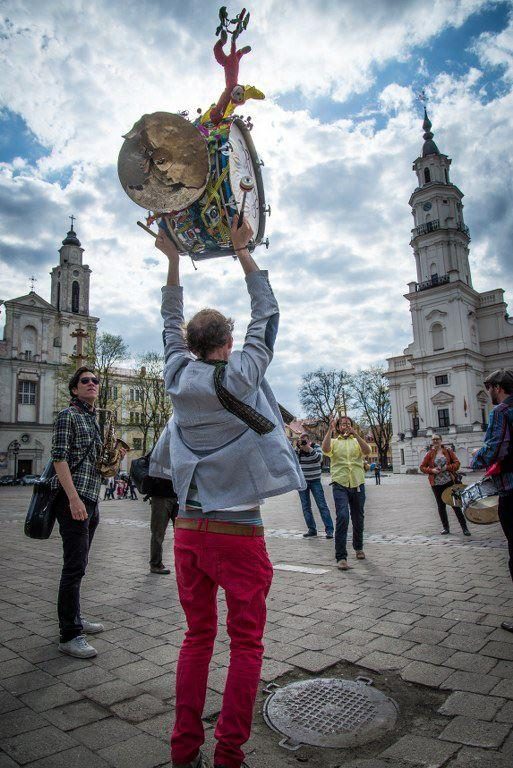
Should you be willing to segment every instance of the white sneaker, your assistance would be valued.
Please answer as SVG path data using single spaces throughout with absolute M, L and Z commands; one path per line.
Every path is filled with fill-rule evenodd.
M 91 658 L 97 656 L 97 652 L 87 641 L 86 637 L 83 635 L 79 635 L 71 640 L 63 643 L 59 643 L 58 650 L 63 653 L 78 658 Z
M 90 622 L 85 619 L 81 616 L 81 621 L 84 633 L 89 634 L 96 634 L 104 631 L 104 625 L 100 623 Z

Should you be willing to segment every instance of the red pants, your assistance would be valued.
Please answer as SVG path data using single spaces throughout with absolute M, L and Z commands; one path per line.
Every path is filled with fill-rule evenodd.
M 219 585 L 225 592 L 227 607 L 227 629 L 230 639 L 230 661 L 221 710 L 215 732 L 216 744 L 214 762 L 229 768 L 239 768 L 245 758 L 241 747 L 249 738 L 263 655 L 262 639 L 266 618 L 266 598 L 270 588 L 273 571 L 267 553 L 264 538 L 221 534 L 176 528 L 174 539 L 175 567 L 180 601 L 185 613 L 188 628 L 181 648 L 177 666 L 176 695 L 176 719 L 171 740 L 171 754 L 173 763 L 184 764 L 194 759 L 204 741 L 202 714 L 205 701 L 209 666 L 217 630 L 217 592 Z

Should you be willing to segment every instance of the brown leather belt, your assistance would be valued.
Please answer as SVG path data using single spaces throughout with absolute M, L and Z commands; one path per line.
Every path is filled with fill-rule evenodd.
M 214 520 L 200 520 L 183 518 L 177 517 L 175 521 L 175 528 L 180 528 L 204 532 L 217 533 L 231 535 L 258 537 L 264 535 L 264 526 L 259 526 L 216 521 Z

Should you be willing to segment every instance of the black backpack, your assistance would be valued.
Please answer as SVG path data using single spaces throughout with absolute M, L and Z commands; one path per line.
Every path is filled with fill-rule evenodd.
M 167 479 L 154 477 L 149 474 L 151 452 L 146 455 L 132 461 L 130 469 L 130 475 L 138 491 L 142 494 L 148 496 L 158 496 L 166 498 L 177 498 L 176 494 L 173 487 L 172 481 Z

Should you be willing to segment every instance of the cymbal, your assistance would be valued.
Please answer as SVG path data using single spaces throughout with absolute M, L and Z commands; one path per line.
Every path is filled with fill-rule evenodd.
M 498 512 L 498 496 L 492 496 L 477 500 L 466 508 L 464 514 L 469 521 L 476 524 L 486 525 L 498 522 L 499 521 Z
M 456 503 L 452 496 L 453 491 L 454 491 L 468 487 L 464 484 L 460 483 L 455 483 L 444 490 L 441 497 L 444 503 L 450 506 L 456 506 L 460 507 L 462 503 Z
M 163 112 L 142 115 L 125 137 L 118 159 L 118 176 L 125 191 L 132 200 L 145 209 L 158 212 L 177 212 L 189 207 L 200 198 L 206 187 L 209 176 L 209 157 L 206 141 L 194 125 L 181 115 Z

